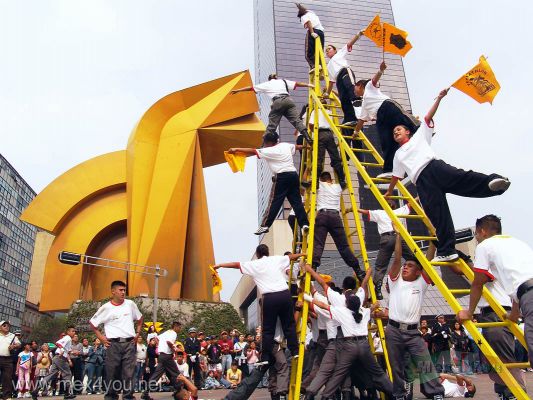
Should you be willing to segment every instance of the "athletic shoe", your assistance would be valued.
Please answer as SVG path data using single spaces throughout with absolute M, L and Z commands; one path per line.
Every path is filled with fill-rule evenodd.
M 313 145 L 313 141 L 310 136 L 307 130 L 308 129 L 306 129 L 301 132 L 301 133 L 304 137 L 308 144 L 312 146 Z
M 73 394 L 68 394 L 70 395 L 65 395 L 64 398 L 64 400 L 70 400 L 76 398 L 77 396 Z
M 491 191 L 495 191 L 496 192 L 500 191 L 505 192 L 509 187 L 511 183 L 507 178 L 497 178 L 492 180 L 491 180 L 488 185 Z
M 311 182 L 309 181 L 302 181 L 301 184 L 302 187 L 306 188 L 310 188 L 311 186 Z
M 437 256 L 431 260 L 433 261 L 431 262 L 450 262 L 455 261 L 459 259 L 459 257 L 457 253 L 453 253 L 448 255 L 442 256 Z
M 347 121 L 349 122 L 342 123 L 342 125 L 347 126 L 355 126 L 357 123 L 357 121 Z
M 413 382 L 404 382 L 405 394 L 405 396 L 406 400 L 412 400 L 413 398 L 413 392 L 414 386 Z
M 379 178 L 384 179 L 388 179 L 392 178 L 393 175 L 392 172 L 385 172 L 380 174 L 376 177 Z
M 433 400 L 443 400 L 443 395 L 434 395 L 433 398 Z
M 254 232 L 255 235 L 259 235 L 269 232 L 269 228 L 267 227 L 261 226 L 256 230 L 258 231 Z
M 259 367 L 264 365 L 268 365 L 268 361 L 261 361 L 256 363 L 255 362 L 255 367 Z
M 308 233 L 309 231 L 309 227 L 308 225 L 304 225 L 302 226 L 302 230 L 304 233 Z

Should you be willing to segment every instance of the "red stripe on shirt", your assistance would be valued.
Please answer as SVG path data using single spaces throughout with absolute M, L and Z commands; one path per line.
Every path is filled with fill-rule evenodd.
M 423 278 L 427 284 L 432 284 L 432 283 L 431 279 L 427 276 L 425 275 L 427 274 L 423 273 L 421 274 Z
M 471 269 L 475 272 L 480 273 L 488 277 L 490 281 L 494 281 L 495 278 L 494 277 L 488 270 L 477 268 L 476 269 L 475 267 Z

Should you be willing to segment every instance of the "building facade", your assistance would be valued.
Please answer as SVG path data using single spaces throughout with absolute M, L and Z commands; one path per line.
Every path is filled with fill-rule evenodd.
M 31 267 L 33 247 L 37 229 L 30 225 L 19 220 L 20 214 L 34 198 L 36 194 L 9 162 L 0 154 L 0 318 L 10 320 L 14 330 L 21 328 Z

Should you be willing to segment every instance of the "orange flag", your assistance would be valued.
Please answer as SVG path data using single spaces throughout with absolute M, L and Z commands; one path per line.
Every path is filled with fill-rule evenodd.
M 230 154 L 229 152 L 225 151 L 224 152 L 224 156 L 231 169 L 233 173 L 240 172 L 238 171 L 243 172 L 245 167 L 246 159 L 246 155 L 244 154 L 239 153 L 235 154 Z
M 461 91 L 480 103 L 488 102 L 491 104 L 499 90 L 500 86 L 489 64 L 484 56 L 480 56 L 479 63 L 470 70 L 455 82 L 452 86 Z
M 411 43 L 407 39 L 408 33 L 394 26 L 387 23 L 383 23 L 383 41 L 384 51 L 402 56 L 403 58 L 412 47 Z
M 209 264 L 209 268 L 211 273 L 213 284 L 213 294 L 215 294 L 221 291 L 222 287 L 222 281 L 219 275 L 217 270 L 215 270 L 213 266 Z
M 377 47 L 382 47 L 383 43 L 383 37 L 382 39 L 383 31 L 382 26 L 379 15 L 378 13 L 363 32 L 363 34 L 375 43 Z

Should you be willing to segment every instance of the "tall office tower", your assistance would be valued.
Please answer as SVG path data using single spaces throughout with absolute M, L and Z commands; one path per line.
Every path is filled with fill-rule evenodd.
M 268 75 L 276 71 L 279 77 L 297 81 L 308 81 L 309 66 L 305 58 L 305 48 L 306 32 L 297 16 L 297 9 L 293 0 L 255 0 L 254 16 L 255 20 L 255 83 L 268 80 Z M 303 4 L 318 15 L 325 30 L 326 44 L 332 44 L 339 49 L 345 44 L 359 31 L 365 28 L 378 12 L 383 22 L 394 23 L 392 8 L 389 0 L 371 1 L 344 0 L 342 1 L 308 0 Z M 407 110 L 411 110 L 409 96 L 401 57 L 386 53 L 385 58 L 388 67 L 380 82 L 382 91 L 398 102 Z M 371 78 L 378 69 L 383 57 L 382 51 L 366 37 L 362 37 L 354 46 L 352 52 L 348 54 L 348 59 L 357 79 Z M 272 183 L 270 172 L 264 162 L 260 161 L 258 165 L 258 213 L 260 219 L 268 203 L 269 194 Z M 357 180 L 352 183 L 359 194 L 361 208 L 368 209 L 380 208 L 369 190 Z M 323 266 L 335 264 L 335 270 L 344 265 L 332 241 L 326 248 L 322 261 Z M 377 250 L 379 242 L 379 237 L 375 224 L 364 222 L 367 250 Z M 280 128 L 281 141 L 295 142 L 294 128 L 283 118 Z M 266 124 L 271 101 L 265 96 L 259 95 L 261 118 Z M 307 103 L 307 89 L 298 89 L 291 93 L 299 108 Z M 372 142 L 379 148 L 373 124 L 365 129 Z M 278 218 L 287 218 L 289 206 L 286 202 L 286 207 Z M 408 225 L 412 232 L 418 232 L 421 227 Z M 357 176 L 353 168 L 352 179 Z M 330 168 L 327 160 L 326 169 Z M 355 247 L 359 246 L 356 238 Z
M 36 228 L 19 220 L 20 214 L 34 198 L 36 194 L 6 159 L 0 154 L 0 318 L 10 320 L 13 329 L 20 329 L 22 325 L 22 319 L 24 311 L 36 231 Z

